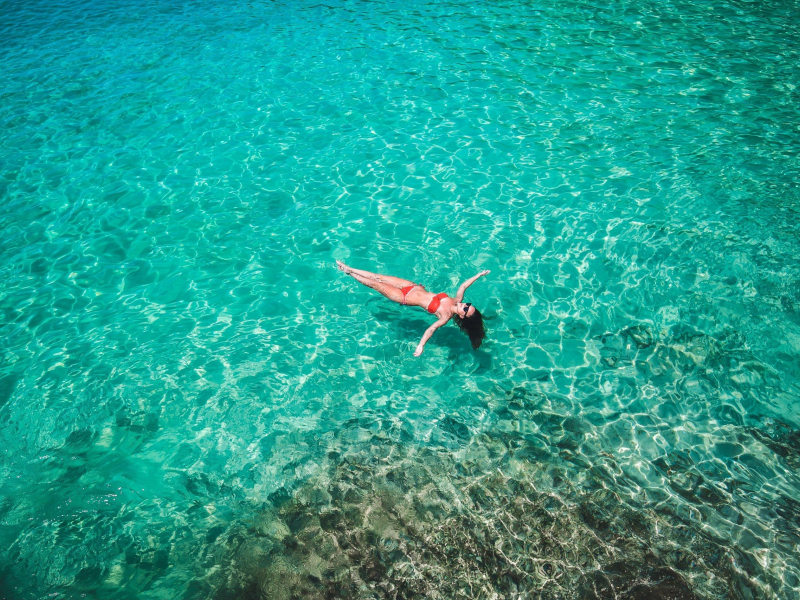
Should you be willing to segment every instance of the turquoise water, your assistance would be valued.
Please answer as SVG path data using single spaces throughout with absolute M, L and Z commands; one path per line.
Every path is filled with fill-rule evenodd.
M 798 2 L 481 2 L 126 2 L 32 2 L 0 5 L 0 598 L 610 598 L 800 598 L 800 37 Z M 485 315 L 489 336 L 477 353 L 452 324 L 438 331 L 419 360 L 411 354 L 431 319 L 424 311 L 396 306 L 333 269 L 334 259 L 450 291 L 480 269 L 492 269 L 466 295 Z

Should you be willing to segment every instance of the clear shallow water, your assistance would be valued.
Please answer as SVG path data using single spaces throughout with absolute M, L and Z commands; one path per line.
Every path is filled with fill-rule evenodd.
M 797 3 L 496 3 L 201 3 L 0 4 L 0 310 L 0 596 L 9 598 L 558 597 L 800 597 L 800 419 L 799 115 L 800 36 Z M 335 258 L 451 291 L 480 268 L 493 271 L 467 295 L 488 317 L 489 339 L 478 353 L 452 325 L 438 332 L 419 361 L 411 352 L 429 322 L 426 314 L 390 304 L 331 268 Z

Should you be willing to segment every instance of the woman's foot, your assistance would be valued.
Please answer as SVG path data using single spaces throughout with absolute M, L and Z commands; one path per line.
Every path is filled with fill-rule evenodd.
M 351 270 L 352 269 L 342 262 L 343 261 L 336 260 L 336 265 L 338 269 L 346 274 L 350 274 Z

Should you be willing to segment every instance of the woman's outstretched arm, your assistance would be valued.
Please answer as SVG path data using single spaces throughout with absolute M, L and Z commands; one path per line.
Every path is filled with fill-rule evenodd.
M 484 270 L 471 278 L 462 283 L 457 292 L 455 299 L 458 302 L 462 302 L 464 294 L 468 287 L 470 287 L 477 279 L 490 273 L 490 270 Z
M 422 353 L 425 345 L 430 338 L 437 329 L 449 321 L 450 317 L 445 318 L 441 318 L 427 329 L 424 334 L 413 355 L 419 357 Z

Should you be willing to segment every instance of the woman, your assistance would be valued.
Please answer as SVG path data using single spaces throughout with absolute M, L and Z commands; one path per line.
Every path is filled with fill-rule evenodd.
M 404 279 L 351 268 L 340 261 L 335 261 L 338 268 L 364 285 L 376 290 L 391 300 L 404 305 L 418 306 L 437 316 L 438 320 L 426 330 L 413 355 L 420 356 L 426 343 L 437 329 L 447 323 L 453 316 L 457 316 L 456 325 L 469 336 L 473 349 L 477 349 L 486 336 L 481 313 L 470 303 L 462 303 L 465 291 L 479 278 L 490 273 L 489 269 L 483 271 L 462 283 L 455 296 L 451 298 L 445 293 L 434 294 L 426 290 L 423 286 Z

